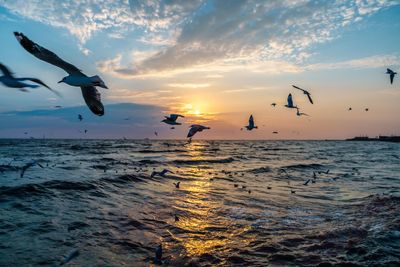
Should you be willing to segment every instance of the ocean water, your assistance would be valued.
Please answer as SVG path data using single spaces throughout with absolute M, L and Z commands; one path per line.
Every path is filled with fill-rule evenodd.
M 80 255 L 69 262 L 67 266 L 153 266 L 156 246 L 163 244 L 163 266 L 400 266 L 400 144 L 376 142 L 312 141 L 194 141 L 190 144 L 180 141 L 86 140 L 0 140 L 0 266 L 57 266 L 63 256 L 77 248 Z M 33 166 L 20 178 L 21 167 L 32 160 L 37 160 L 44 168 Z M 164 176 L 149 177 L 153 170 L 160 171 L 165 168 L 174 171 Z M 180 189 L 173 185 L 180 181 Z

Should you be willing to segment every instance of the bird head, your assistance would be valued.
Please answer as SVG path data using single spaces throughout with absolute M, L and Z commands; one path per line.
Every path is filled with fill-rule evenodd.
M 65 84 L 66 77 L 63 78 L 63 79 L 58 82 L 59 83 L 63 83 L 64 82 Z

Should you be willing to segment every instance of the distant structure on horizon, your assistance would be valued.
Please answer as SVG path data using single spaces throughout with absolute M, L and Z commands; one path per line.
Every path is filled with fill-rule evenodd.
M 393 142 L 400 142 L 400 136 L 379 136 L 374 138 L 370 138 L 367 136 L 358 136 L 360 137 L 349 138 L 351 139 L 346 139 L 346 141 L 376 141 Z

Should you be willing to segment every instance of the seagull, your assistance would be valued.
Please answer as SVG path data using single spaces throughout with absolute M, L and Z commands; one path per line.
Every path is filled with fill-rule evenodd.
M 59 105 L 55 105 L 57 106 L 54 106 L 54 108 L 58 108 L 58 109 L 63 107 Z
M 154 132 L 155 136 L 159 136 L 158 135 L 157 131 Z
M 175 222 L 181 221 L 180 220 L 180 219 L 175 213 Z
M 82 121 L 83 119 L 82 115 L 80 114 L 78 114 L 78 117 L 79 121 Z
M 353 109 L 350 107 L 349 106 L 348 111 L 351 111 Z
M 14 77 L 13 72 L 4 65 L 0 63 L 0 70 L 4 76 L 0 76 L 0 82 L 4 85 L 8 87 L 14 88 L 18 88 L 19 90 L 24 92 L 28 92 L 29 91 L 24 88 L 37 88 L 40 86 L 38 85 L 34 85 L 21 82 L 23 81 L 30 81 L 41 85 L 45 87 L 54 93 L 59 96 L 61 96 L 58 92 L 52 89 L 43 82 L 40 80 L 36 78 L 27 78 L 29 77 L 22 78 L 18 78 Z
M 208 127 L 201 125 L 195 124 L 190 126 L 190 129 L 187 136 L 189 138 L 193 137 L 197 132 L 200 132 L 207 129 L 210 129 L 210 127 Z
M 301 113 L 299 112 L 299 108 L 297 108 L 297 111 L 296 115 L 299 116 L 304 116 L 302 115 L 306 116 L 310 116 L 309 115 L 305 113 Z
M 298 87 L 294 85 L 292 85 L 293 87 L 299 90 L 303 91 L 304 94 L 307 95 L 308 98 L 311 104 L 313 104 L 313 99 L 312 101 L 311 95 L 308 91 Z
M 393 83 L 394 77 L 397 73 L 392 70 L 388 68 L 387 69 L 386 75 L 387 74 L 391 75 L 390 76 L 390 81 L 392 85 Z
M 257 129 L 258 127 L 254 125 L 254 120 L 252 115 L 250 115 L 249 120 L 249 125 L 245 126 L 244 127 L 249 131 L 251 131 L 253 129 Z
M 275 101 L 274 103 L 271 104 L 271 106 L 275 107 L 276 105 Z
M 24 174 L 25 173 L 28 168 L 29 170 L 29 168 L 34 166 L 37 165 L 42 168 L 44 168 L 41 164 L 34 160 L 30 162 L 23 166 L 22 169 L 20 176 L 20 178 L 23 178 Z
M 271 132 L 274 134 L 278 134 L 278 132 L 276 131 Z
M 56 66 L 61 68 L 66 71 L 69 75 L 63 78 L 59 83 L 63 82 L 68 84 L 72 86 L 76 86 L 81 88 L 82 94 L 85 101 L 87 105 L 93 113 L 99 116 L 104 115 L 104 107 L 101 101 L 101 97 L 99 92 L 97 91 L 96 86 L 108 89 L 108 88 L 100 77 L 96 75 L 96 76 L 89 77 L 82 73 L 78 68 L 71 64 L 63 60 L 54 53 L 39 45 L 32 41 L 27 37 L 23 34 L 19 32 L 14 32 L 15 36 L 24 49 L 36 57 L 48 63 Z
M 369 108 L 365 108 L 365 111 L 368 112 L 369 110 Z
M 173 183 L 178 190 L 180 187 L 180 182 L 176 182 L 178 183 Z
M 180 125 L 182 124 L 175 121 L 180 117 L 184 118 L 184 116 L 179 114 L 170 114 L 169 118 L 168 116 L 163 116 L 166 118 L 161 121 L 162 122 L 163 122 L 170 125 Z
M 151 175 L 151 179 L 152 178 L 157 175 L 162 177 L 166 177 L 165 176 L 168 172 L 171 173 L 175 173 L 167 169 L 164 169 L 160 172 L 153 171 Z
M 307 186 L 308 184 L 311 180 L 312 179 L 308 179 L 303 185 Z
M 287 105 L 285 105 L 285 107 L 290 108 L 296 108 L 298 107 L 294 106 L 293 105 L 292 95 L 290 94 L 289 93 L 287 100 Z

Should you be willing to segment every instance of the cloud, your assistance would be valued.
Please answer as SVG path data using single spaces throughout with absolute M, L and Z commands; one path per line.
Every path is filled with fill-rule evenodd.
M 222 67 L 230 67 L 231 63 L 246 65 L 267 65 L 269 61 L 282 62 L 294 62 L 293 64 L 301 63 L 311 55 L 309 49 L 314 45 L 332 40 L 340 28 L 360 20 L 364 17 L 374 13 L 385 7 L 392 5 L 394 2 L 381 0 L 357 1 L 309 1 L 305 0 L 291 1 L 273 1 L 239 0 L 225 1 L 209 0 L 202 3 L 193 13 L 189 12 L 193 7 L 185 9 L 184 15 L 192 15 L 182 23 L 175 22 L 180 27 L 178 31 L 179 35 L 165 48 L 160 48 L 158 52 L 139 62 L 134 59 L 125 67 L 120 65 L 113 70 L 120 75 L 128 77 L 143 77 L 147 75 L 172 75 L 190 70 L 203 68 L 206 64 L 216 64 Z M 154 11 L 160 7 L 156 6 L 148 9 Z M 155 24 L 158 28 L 162 28 L 164 24 Z M 167 19 L 164 15 L 156 18 L 161 19 Z M 177 1 L 175 6 L 180 6 L 181 2 Z M 141 9 L 145 14 L 146 7 Z M 180 15 L 176 20 L 183 19 Z M 173 23 L 169 20 L 166 25 Z
M 201 88 L 205 88 L 210 86 L 210 84 L 206 83 L 169 83 L 168 85 L 169 87 L 182 88 L 188 88 L 192 89 Z
M 375 55 L 373 56 L 345 61 L 330 63 L 320 63 L 309 65 L 303 68 L 306 70 L 317 70 L 338 69 L 355 69 L 378 68 L 387 68 L 385 67 L 400 65 L 400 56 L 396 55 Z

